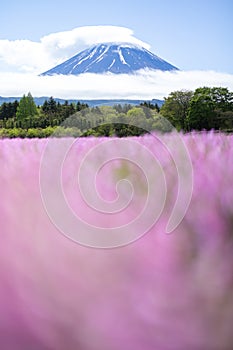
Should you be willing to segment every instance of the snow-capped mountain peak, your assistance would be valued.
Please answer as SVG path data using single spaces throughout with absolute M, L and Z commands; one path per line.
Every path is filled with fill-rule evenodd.
M 177 68 L 146 49 L 140 46 L 130 43 L 115 43 L 103 43 L 95 45 L 81 52 L 59 65 L 41 74 L 44 75 L 52 75 L 57 74 L 70 75 L 76 75 L 84 73 L 104 73 L 109 72 L 117 74 L 131 74 L 141 69 L 155 69 L 164 71 L 177 70 Z

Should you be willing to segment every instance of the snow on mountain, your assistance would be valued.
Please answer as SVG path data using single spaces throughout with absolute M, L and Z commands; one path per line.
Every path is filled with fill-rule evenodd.
M 176 70 L 179 69 L 142 47 L 134 44 L 126 43 L 102 43 L 91 47 L 79 53 L 66 61 L 43 73 L 40 75 L 52 75 L 57 74 L 70 75 L 76 75 L 84 73 L 103 73 L 110 72 L 116 74 L 131 74 L 140 69 L 150 69 L 166 71 Z

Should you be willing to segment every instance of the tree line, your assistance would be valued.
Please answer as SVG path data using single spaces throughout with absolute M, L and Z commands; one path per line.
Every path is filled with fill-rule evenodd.
M 184 90 L 174 91 L 166 98 L 161 108 L 156 104 L 146 101 L 140 105 L 134 106 L 127 104 L 123 105 L 119 104 L 114 106 L 103 106 L 90 108 L 86 103 L 70 103 L 66 101 L 62 104 L 58 102 L 52 97 L 45 101 L 42 106 L 37 107 L 31 94 L 25 95 L 18 101 L 7 103 L 3 103 L 0 107 L 0 137 L 47 137 L 51 135 L 58 136 L 87 136 L 91 135 L 100 136 L 110 136 L 115 135 L 119 137 L 135 135 L 137 136 L 153 130 L 157 130 L 161 132 L 166 132 L 171 131 L 174 126 L 178 131 L 188 132 L 194 130 L 208 130 L 213 129 L 228 132 L 233 132 L 233 93 L 226 88 L 218 87 L 204 87 L 194 90 L 196 91 Z
M 66 118 L 75 113 L 85 108 L 89 108 L 87 104 L 78 102 L 79 103 L 70 103 L 66 101 L 62 104 L 58 102 L 52 97 L 45 101 L 41 107 L 36 105 L 32 96 L 30 92 L 28 95 L 24 95 L 19 102 L 17 100 L 12 103 L 3 103 L 0 107 L 0 127 L 11 128 L 20 128 L 27 129 L 31 127 L 44 128 L 50 126 L 60 125 Z
M 140 105 L 135 107 L 129 104 L 122 105 L 118 104 L 112 107 L 108 106 L 104 106 L 89 108 L 88 104 L 79 102 L 75 103 L 70 103 L 66 101 L 62 104 L 58 102 L 52 97 L 45 101 L 41 107 L 36 105 L 30 92 L 28 95 L 24 95 L 20 100 L 13 103 L 3 103 L 0 109 L 0 137 L 47 137 L 51 135 L 58 136 L 86 136 L 90 135 L 101 136 L 110 136 L 115 135 L 119 136 L 140 135 L 158 126 L 159 122 L 159 106 L 150 102 L 145 102 Z

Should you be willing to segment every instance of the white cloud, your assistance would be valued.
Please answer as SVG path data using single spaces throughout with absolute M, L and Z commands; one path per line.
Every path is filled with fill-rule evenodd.
M 150 99 L 155 98 L 162 99 L 167 96 L 170 92 L 177 90 L 186 89 L 194 90 L 199 87 L 206 86 L 217 86 L 228 87 L 230 91 L 233 91 L 233 75 L 218 73 L 211 71 L 179 71 L 173 72 L 151 71 L 143 70 L 134 75 L 116 75 L 112 74 L 98 75 L 89 73 L 77 76 L 64 76 L 60 75 L 54 76 L 37 76 L 33 74 L 13 73 L 0 73 L 0 82 L 1 80 L 0 93 L 1 96 L 20 96 L 30 91 L 34 97 L 45 96 L 51 96 L 63 98 L 88 99 L 99 99 L 104 98 L 115 99 L 119 98 L 142 99 Z
M 38 74 L 60 63 L 89 46 L 96 43 L 114 41 L 120 41 L 135 43 L 150 49 L 149 45 L 141 41 L 134 36 L 133 31 L 125 27 L 107 26 L 86 26 L 63 32 L 53 33 L 43 37 L 39 42 L 33 42 L 29 40 L 18 40 L 14 41 L 4 40 L 0 40 L 0 96 L 21 96 L 29 91 L 35 96 L 51 96 L 63 98 L 88 99 L 113 98 L 135 98 L 146 99 L 157 98 L 162 99 L 172 91 L 183 89 L 189 89 L 193 90 L 198 87 L 205 86 L 223 86 L 228 88 L 233 92 L 233 75 L 220 73 L 209 71 L 193 71 L 187 72 L 183 71 L 173 72 L 151 71 L 143 70 L 134 75 L 119 75 L 107 74 L 103 75 L 89 74 L 85 74 L 78 76 L 49 76 L 39 77 Z
M 17 40 L 13 41 L 7 40 L 0 40 L 0 71 L 28 72 L 32 72 L 36 74 L 40 73 L 51 68 L 76 54 L 82 50 L 94 44 L 102 42 L 120 41 L 138 44 L 149 49 L 149 45 L 134 37 L 133 31 L 125 27 L 111 26 L 87 26 L 83 27 L 79 27 L 72 30 L 50 34 L 41 38 L 39 42 L 35 42 L 28 40 Z
M 48 53 L 46 52 L 41 44 L 27 40 L 17 40 L 13 41 L 5 40 L 0 40 L 0 71 L 15 71 L 36 72 L 38 69 L 46 67 L 51 64 L 51 59 Z

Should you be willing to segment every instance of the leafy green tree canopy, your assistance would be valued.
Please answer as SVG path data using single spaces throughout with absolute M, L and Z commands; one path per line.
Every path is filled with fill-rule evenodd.
M 21 99 L 17 108 L 16 114 L 16 118 L 19 120 L 21 120 L 25 119 L 29 117 L 33 117 L 37 115 L 38 115 L 38 111 L 36 105 L 30 92 L 29 92 L 27 96 L 23 95 L 23 96 Z
M 212 87 L 214 88 L 207 87 L 203 87 L 195 90 L 194 94 L 191 100 L 188 113 L 188 117 L 190 128 L 200 130 L 204 129 L 208 130 L 213 129 L 217 129 L 221 128 L 224 124 L 223 118 L 223 113 L 230 111 L 233 111 L 233 93 L 226 88 L 220 87 Z
M 179 130 L 181 129 L 187 131 L 189 127 L 188 126 L 188 122 L 187 118 L 190 101 L 193 96 L 193 92 L 189 90 L 182 90 L 178 91 L 175 91 L 170 93 L 170 94 L 166 99 L 165 97 L 165 101 L 160 110 L 161 115 L 165 118 L 173 125 Z

